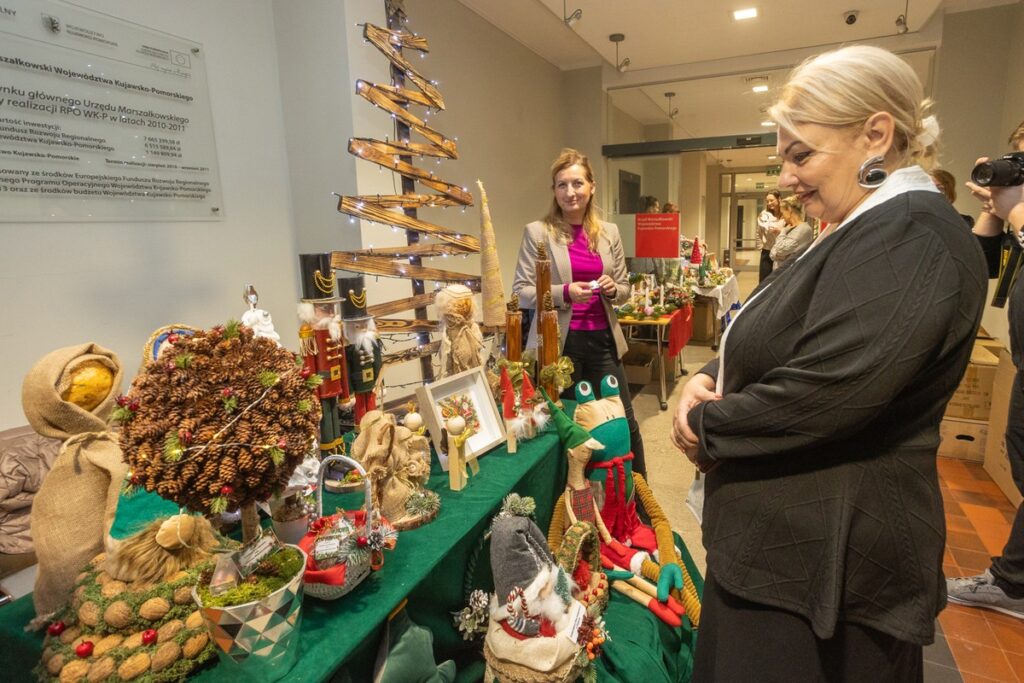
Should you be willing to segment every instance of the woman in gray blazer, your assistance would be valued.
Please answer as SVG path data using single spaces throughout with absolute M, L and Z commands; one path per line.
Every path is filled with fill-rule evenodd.
M 813 231 L 811 227 L 803 218 L 803 211 L 801 203 L 794 194 L 780 201 L 780 207 L 786 227 L 781 231 L 770 250 L 770 257 L 774 264 L 774 269 L 777 270 L 793 262 L 809 247 L 813 240 Z
M 585 380 L 599 387 L 603 377 L 610 374 L 617 378 L 630 429 L 633 456 L 632 469 L 646 475 L 643 446 L 620 359 L 628 348 L 612 306 L 627 301 L 629 289 L 624 256 L 617 225 L 598 220 L 593 200 L 595 189 L 592 167 L 587 157 L 574 149 L 564 149 L 551 166 L 553 200 L 547 216 L 525 226 L 512 288 L 522 307 L 536 310 L 544 292 L 537 293 L 535 267 L 539 243 L 544 244 L 553 264 L 551 276 L 551 297 L 558 316 L 563 355 L 571 359 L 574 367 L 573 382 Z M 527 347 L 536 347 L 538 315 L 533 315 Z

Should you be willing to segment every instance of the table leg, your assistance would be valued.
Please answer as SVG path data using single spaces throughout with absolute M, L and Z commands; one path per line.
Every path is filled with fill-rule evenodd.
M 657 337 L 657 342 L 660 370 L 659 374 L 660 386 L 660 406 L 661 410 L 667 410 L 666 383 L 666 366 L 663 339 L 663 334 L 664 326 L 660 325 L 656 325 Z

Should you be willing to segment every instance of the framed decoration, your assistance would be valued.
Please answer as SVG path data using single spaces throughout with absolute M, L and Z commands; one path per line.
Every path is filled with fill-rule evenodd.
M 467 452 L 479 457 L 506 440 L 504 423 L 498 411 L 483 368 L 477 367 L 433 382 L 417 388 L 416 392 L 418 403 L 443 470 L 448 472 L 448 463 L 443 436 L 444 423 L 451 417 L 458 415 L 464 418 L 468 429 L 473 429 L 473 434 L 467 441 Z

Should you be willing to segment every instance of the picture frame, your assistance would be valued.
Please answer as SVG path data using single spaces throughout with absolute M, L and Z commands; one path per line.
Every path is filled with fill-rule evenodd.
M 477 431 L 467 440 L 467 452 L 481 457 L 497 446 L 505 442 L 505 426 L 498 409 L 483 368 L 478 367 L 457 374 L 442 378 L 416 389 L 419 410 L 423 416 L 442 469 L 448 472 L 448 459 L 444 449 L 443 431 L 446 418 L 445 413 L 458 412 L 467 418 L 467 424 L 473 424 Z

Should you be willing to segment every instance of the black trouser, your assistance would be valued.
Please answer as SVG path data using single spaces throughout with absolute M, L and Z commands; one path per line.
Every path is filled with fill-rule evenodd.
M 700 625 L 694 658 L 693 683 L 805 683 L 832 682 L 911 683 L 923 681 L 923 660 L 922 647 L 855 623 L 839 622 L 831 639 L 823 640 L 816 637 L 808 621 L 794 613 L 748 601 L 728 593 L 714 580 L 714 576 L 709 570 L 703 592 Z
M 1008 539 L 1000 556 L 993 559 L 991 569 L 997 585 L 1013 598 L 1024 598 L 1024 504 L 1018 508 Z M 1015 485 L 1024 494 L 1024 372 L 1018 370 L 1013 381 L 1009 403 L 1007 426 L 1005 434 L 1007 455 Z
M 770 250 L 766 249 L 762 249 L 760 253 L 759 272 L 759 283 L 771 274 L 774 267 L 774 263 L 770 256 Z
M 572 360 L 574 368 L 572 376 L 574 384 L 582 380 L 589 382 L 599 396 L 602 379 L 608 375 L 613 375 L 618 379 L 620 395 L 629 426 L 631 449 L 634 455 L 632 470 L 646 477 L 646 472 L 643 443 L 638 424 L 634 415 L 629 389 L 621 362 L 618 357 L 614 338 L 610 329 L 592 331 L 570 330 L 567 335 L 562 354 Z M 563 392 L 563 397 L 573 399 L 574 395 L 572 388 Z

